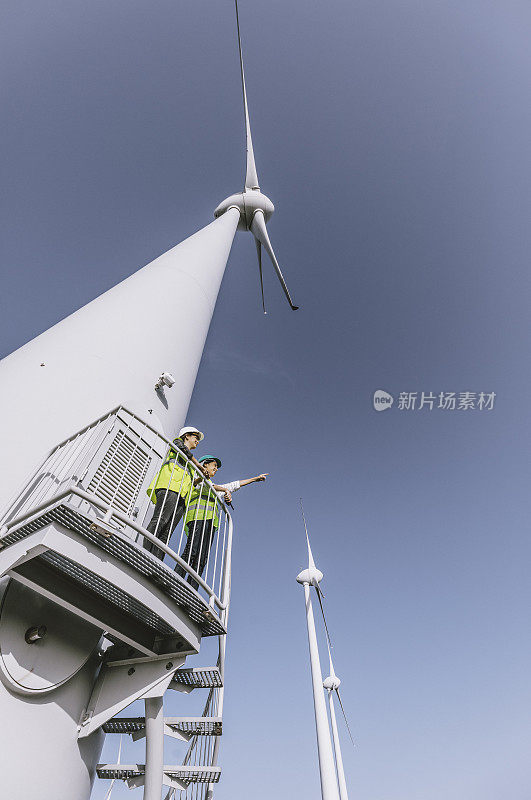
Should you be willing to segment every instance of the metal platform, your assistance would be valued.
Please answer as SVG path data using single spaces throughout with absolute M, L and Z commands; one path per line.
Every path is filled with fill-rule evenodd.
M 176 670 L 172 681 L 169 688 L 174 688 L 173 684 L 183 685 L 193 689 L 198 688 L 221 688 L 223 685 L 220 669 L 217 667 L 209 667 L 185 668 Z
M 221 775 L 221 768 L 216 766 L 196 766 L 182 765 L 180 766 L 163 766 L 163 772 L 171 778 L 174 778 L 187 784 L 194 783 L 218 783 Z M 106 779 L 119 779 L 126 780 L 145 775 L 145 764 L 139 764 L 126 765 L 118 764 L 99 764 L 97 768 L 97 774 L 99 778 Z
M 222 735 L 222 719 L 219 717 L 165 717 L 164 722 L 171 729 L 191 736 L 196 735 L 218 736 Z M 145 717 L 127 718 L 116 717 L 103 725 L 103 729 L 105 733 L 127 734 L 133 734 L 145 729 Z
M 81 536 L 109 555 L 126 564 L 151 581 L 157 589 L 185 610 L 186 614 L 200 629 L 203 636 L 219 635 L 226 632 L 221 622 L 206 601 L 169 567 L 118 530 L 108 538 L 90 529 L 97 517 L 72 506 L 80 501 L 73 495 L 60 500 L 7 534 L 1 541 L 1 553 L 5 552 L 10 546 L 54 522 L 58 523 Z M 42 558 L 57 572 L 108 601 L 110 588 L 93 573 L 88 573 L 57 555 L 51 559 L 49 555 Z M 141 617 L 143 622 L 158 630 L 163 637 L 169 634 L 154 616 L 148 609 L 134 611 L 135 600 L 127 595 L 119 597 L 115 588 L 111 599 L 124 610 L 124 605 L 132 609 L 132 615 Z

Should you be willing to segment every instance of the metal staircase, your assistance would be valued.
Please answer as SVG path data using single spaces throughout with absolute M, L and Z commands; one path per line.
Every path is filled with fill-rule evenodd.
M 222 731 L 223 690 L 221 677 L 225 651 L 225 636 L 220 636 L 220 667 L 182 669 L 176 670 L 178 679 L 186 679 L 187 683 L 176 681 L 177 685 L 189 691 L 199 688 L 208 688 L 208 695 L 201 717 L 163 717 L 162 734 L 189 744 L 182 765 L 162 766 L 163 783 L 168 789 L 168 799 L 178 791 L 183 799 L 188 797 L 188 790 L 193 791 L 193 797 L 202 800 L 211 794 L 213 786 L 220 780 L 221 770 L 216 764 Z M 145 764 L 98 764 L 97 776 L 103 779 L 124 780 L 131 789 L 145 784 Z M 146 718 L 117 716 L 104 723 L 103 730 L 110 734 L 130 735 L 134 741 L 146 736 Z

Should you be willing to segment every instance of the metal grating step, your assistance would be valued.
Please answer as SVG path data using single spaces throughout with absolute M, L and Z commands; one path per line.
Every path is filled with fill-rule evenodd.
M 197 766 L 182 765 L 178 766 L 163 766 L 163 772 L 171 778 L 175 778 L 188 784 L 193 783 L 218 783 L 221 775 L 221 768 L 216 766 Z M 145 771 L 145 764 L 139 764 L 125 765 L 119 764 L 99 764 L 97 767 L 97 774 L 99 778 L 106 779 L 121 779 L 125 780 L 144 775 Z
M 44 561 L 60 574 L 69 578 L 79 586 L 99 597 L 104 597 L 108 602 L 150 629 L 163 636 L 170 636 L 175 635 L 174 629 L 148 608 L 129 595 L 122 591 L 118 587 L 56 552 L 48 551 L 39 556 L 37 560 Z
M 116 717 L 105 723 L 102 727 L 105 733 L 122 734 L 131 734 L 143 730 L 145 727 L 145 717 L 127 718 Z
M 91 525 L 99 520 L 95 517 L 84 513 L 72 505 L 78 500 L 74 495 L 63 499 L 21 525 L 2 539 L 2 548 L 6 548 L 10 545 L 53 522 L 57 522 L 74 531 L 98 546 L 102 550 L 119 559 L 153 581 L 161 591 L 185 609 L 188 615 L 200 628 L 203 636 L 219 635 L 226 632 L 224 626 L 205 600 L 184 581 L 179 578 L 175 572 L 143 548 L 118 531 L 113 536 L 106 538 L 91 530 Z
M 209 667 L 185 668 L 176 670 L 172 681 L 169 688 L 173 688 L 171 684 L 179 684 L 195 688 L 222 688 L 223 682 L 219 668 L 217 667 Z
M 222 735 L 222 719 L 219 717 L 168 717 L 163 719 L 167 726 L 174 730 L 185 734 L 194 735 L 219 736 Z M 127 734 L 132 734 L 145 729 L 145 717 L 127 718 L 116 717 L 103 725 L 103 729 L 105 733 Z

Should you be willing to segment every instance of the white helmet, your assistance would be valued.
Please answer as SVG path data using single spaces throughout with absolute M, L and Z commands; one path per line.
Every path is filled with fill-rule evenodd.
M 195 433 L 199 435 L 199 441 L 202 441 L 204 438 L 204 434 L 196 428 L 192 426 L 187 426 L 182 428 L 179 432 L 179 438 L 181 438 L 187 434 L 191 434 Z

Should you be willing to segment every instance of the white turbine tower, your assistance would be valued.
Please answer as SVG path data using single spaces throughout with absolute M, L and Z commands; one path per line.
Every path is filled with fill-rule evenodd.
M 199 579 L 202 597 L 172 570 L 141 546 L 155 538 L 146 529 L 149 503 L 145 489 L 170 452 L 169 442 L 183 426 L 220 285 L 237 228 L 251 231 L 256 239 L 261 273 L 261 246 L 268 252 L 291 307 L 295 310 L 265 228 L 274 206 L 259 188 L 253 153 L 238 20 L 238 36 L 247 146 L 245 190 L 228 198 L 216 210 L 213 222 L 1 361 L 0 436 L 2 447 L 0 466 L 0 528 L 0 715 L 6 732 L 0 750 L 1 796 L 22 800 L 37 793 L 39 800 L 88 800 L 103 740 L 103 724 L 109 732 L 122 732 L 112 719 L 134 699 L 145 698 L 146 715 L 141 722 L 128 721 L 124 731 L 146 737 L 146 764 L 97 769 L 100 777 L 127 779 L 131 786 L 145 785 L 145 800 L 160 800 L 162 782 L 179 792 L 196 779 L 208 786 L 219 779 L 216 743 L 209 773 L 204 765 L 167 768 L 162 763 L 163 733 L 185 740 L 191 736 L 179 721 L 168 722 L 162 716 L 162 695 L 170 685 L 181 692 L 210 687 L 209 701 L 221 708 L 224 641 L 229 601 L 231 520 L 226 512 L 227 538 L 219 549 L 212 544 L 213 581 Z M 188 654 L 198 652 L 202 635 L 220 636 L 220 668 L 200 671 L 181 669 Z M 217 732 L 221 723 L 212 717 L 207 730 Z M 164 552 L 179 565 L 178 554 L 161 545 Z
M 308 553 L 308 568 L 299 573 L 296 579 L 304 588 L 311 671 L 316 729 L 322 800 L 340 800 L 333 753 L 323 688 L 323 683 L 311 596 L 311 585 L 319 592 L 319 584 L 323 577 L 323 573 L 316 568 L 311 549 L 305 522 Z

